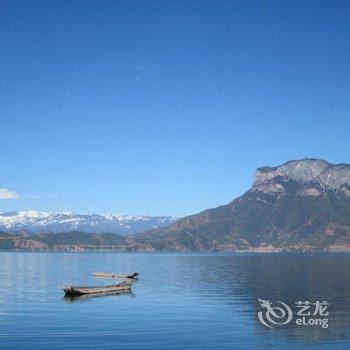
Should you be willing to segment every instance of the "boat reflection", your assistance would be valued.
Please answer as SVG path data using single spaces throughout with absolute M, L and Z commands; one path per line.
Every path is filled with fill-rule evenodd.
M 124 296 L 128 296 L 134 298 L 137 296 L 130 290 L 131 291 L 123 292 L 109 292 L 103 293 L 87 294 L 72 296 L 64 296 L 62 299 L 63 302 L 68 303 L 82 301 L 86 301 L 97 298 L 101 298 L 109 296 L 119 297 Z

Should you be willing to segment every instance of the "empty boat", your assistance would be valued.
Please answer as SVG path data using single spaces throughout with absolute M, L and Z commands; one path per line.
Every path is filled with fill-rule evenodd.
M 134 279 L 139 277 L 139 273 L 135 272 L 123 273 L 103 272 L 93 272 L 93 275 L 96 277 L 109 278 L 121 278 Z

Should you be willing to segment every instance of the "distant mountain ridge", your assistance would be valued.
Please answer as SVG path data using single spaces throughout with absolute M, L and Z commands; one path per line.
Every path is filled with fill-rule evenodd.
M 45 233 L 29 234 L 25 231 L 19 232 L 0 232 L 0 250 L 53 251 L 69 251 L 73 252 L 86 251 L 129 251 L 152 250 L 152 248 L 148 248 L 147 245 L 138 245 L 136 241 L 120 235 L 112 233 L 89 233 L 77 231 L 64 232 L 60 233 Z
M 123 235 L 138 233 L 154 228 L 168 225 L 174 222 L 176 218 L 168 216 L 156 216 L 152 217 L 146 216 L 136 216 L 109 214 L 104 215 L 96 214 L 80 214 L 69 212 L 40 212 L 31 210 L 29 211 L 20 211 L 0 213 L 0 230 L 5 231 L 26 231 L 34 233 L 47 232 L 53 233 L 75 231 L 82 231 L 92 233 L 97 233 L 108 232 Z

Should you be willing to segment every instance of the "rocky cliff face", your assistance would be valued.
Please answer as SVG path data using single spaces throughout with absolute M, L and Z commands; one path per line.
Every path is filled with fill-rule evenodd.
M 264 190 L 265 186 L 275 180 L 282 178 L 287 181 L 292 180 L 302 183 L 310 183 L 314 182 L 321 186 L 324 189 L 341 189 L 350 186 L 350 165 L 344 164 L 333 165 L 323 160 L 313 159 L 306 159 L 302 160 L 296 160 L 290 161 L 279 167 L 262 167 L 257 169 L 253 186 L 253 190 Z
M 191 216 L 181 219 L 168 227 L 149 231 L 141 235 L 138 239 L 160 250 L 266 250 L 345 250 L 350 249 L 350 165 L 346 164 L 334 165 L 322 160 L 315 159 L 292 160 L 278 167 L 264 167 L 257 169 L 254 183 L 251 189 L 242 196 L 225 205 Z

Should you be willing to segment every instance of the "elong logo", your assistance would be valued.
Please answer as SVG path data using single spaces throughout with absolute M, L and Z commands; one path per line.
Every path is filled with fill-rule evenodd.
M 323 328 L 328 328 L 328 317 L 329 313 L 327 309 L 330 304 L 326 301 L 317 301 L 313 302 L 307 301 L 298 301 L 294 303 L 299 310 L 295 313 L 297 317 L 294 322 L 298 326 L 320 326 Z M 273 328 L 276 326 L 288 325 L 292 320 L 294 315 L 290 306 L 285 303 L 278 301 L 273 303 L 268 300 L 262 299 L 258 299 L 262 310 L 258 312 L 258 318 L 261 324 L 269 328 Z

